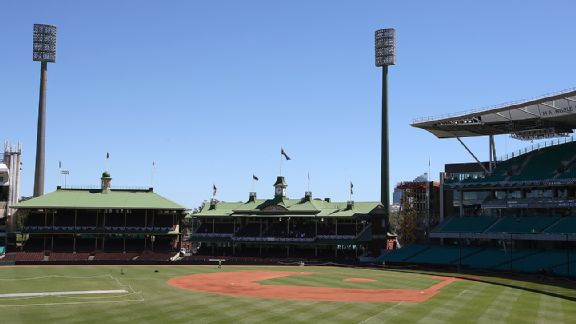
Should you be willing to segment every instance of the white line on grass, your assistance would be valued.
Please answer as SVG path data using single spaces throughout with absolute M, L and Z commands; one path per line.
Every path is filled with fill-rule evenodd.
M 398 303 L 379 312 L 372 316 L 371 316 L 360 322 L 359 323 L 359 324 L 363 324 L 368 322 L 377 317 L 378 317 L 383 314 L 386 313 L 390 312 L 393 309 L 399 306 L 405 304 L 401 302 Z
M 50 303 L 28 304 L 18 304 L 0 305 L 0 308 L 5 307 L 15 307 L 36 306 L 48 306 L 69 305 L 90 304 L 96 304 L 117 303 L 142 302 L 145 302 L 144 298 L 140 298 L 142 299 L 134 300 L 112 301 L 100 301 L 82 302 L 78 302 L 56 303 Z
M 103 294 L 126 293 L 129 291 L 125 290 L 89 290 L 87 291 L 79 291 L 57 292 L 44 292 L 22 293 L 18 293 L 0 294 L 0 298 L 23 297 L 29 297 L 52 296 L 76 295 L 95 294 Z

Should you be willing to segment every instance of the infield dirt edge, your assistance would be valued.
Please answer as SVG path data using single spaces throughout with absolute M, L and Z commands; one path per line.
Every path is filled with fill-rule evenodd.
M 245 271 L 220 272 L 196 274 L 174 277 L 166 282 L 172 286 L 193 291 L 239 297 L 249 297 L 269 299 L 278 299 L 308 301 L 368 302 L 423 302 L 436 295 L 441 288 L 460 279 L 452 277 L 430 276 L 430 277 L 441 281 L 428 288 L 422 290 L 416 289 L 362 289 L 327 287 L 296 286 L 282 285 L 264 285 L 257 282 L 261 281 L 289 276 L 313 274 L 310 272 L 299 272 L 252 270 L 243 270 Z

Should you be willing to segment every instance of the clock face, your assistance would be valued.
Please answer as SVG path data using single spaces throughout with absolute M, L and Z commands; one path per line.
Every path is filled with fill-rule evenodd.
M 280 187 L 276 187 L 276 195 L 282 195 L 283 191 L 284 190 Z

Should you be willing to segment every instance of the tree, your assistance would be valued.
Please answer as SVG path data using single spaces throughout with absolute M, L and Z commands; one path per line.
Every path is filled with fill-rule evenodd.
M 413 190 L 407 189 L 409 190 L 404 190 L 400 203 L 399 219 L 398 220 L 399 241 L 404 245 L 409 244 L 416 242 L 418 235 L 418 230 L 417 211 L 415 207 L 415 202 L 416 198 Z

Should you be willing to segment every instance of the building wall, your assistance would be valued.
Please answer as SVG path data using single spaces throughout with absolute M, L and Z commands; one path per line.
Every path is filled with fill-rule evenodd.
M 20 177 L 21 169 L 20 171 L 21 159 L 22 146 L 19 142 L 17 145 L 12 145 L 8 142 L 5 142 L 4 148 L 3 163 L 6 164 L 9 170 L 8 183 L 9 188 L 8 191 L 8 201 L 6 213 L 8 230 L 10 231 L 14 226 L 14 220 L 12 216 L 16 210 L 9 207 L 18 203 L 20 196 Z

